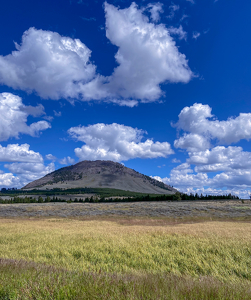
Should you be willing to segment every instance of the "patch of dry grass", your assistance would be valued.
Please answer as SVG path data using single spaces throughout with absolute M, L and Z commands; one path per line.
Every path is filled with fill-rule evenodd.
M 166 218 L 111 218 L 82 220 L 78 219 L 4 219 L 0 219 L 0 257 L 6 258 L 19 259 L 52 265 L 70 270 L 115 273 L 126 274 L 146 274 L 169 273 L 197 278 L 204 276 L 214 277 L 224 281 L 251 280 L 251 224 L 243 222 L 225 222 L 211 221 L 195 223 L 191 221 L 183 223 L 177 223 L 173 220 Z

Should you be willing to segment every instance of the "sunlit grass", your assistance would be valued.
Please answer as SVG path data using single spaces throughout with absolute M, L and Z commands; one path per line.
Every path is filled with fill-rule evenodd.
M 24 220 L 20 219 L 0 220 L 0 257 L 32 261 L 70 270 L 92 272 L 100 272 L 124 274 L 152 274 L 169 273 L 194 277 L 207 276 L 213 277 L 223 281 L 251 280 L 251 227 L 250 223 L 230 222 L 209 222 L 189 224 L 180 224 L 170 223 L 168 219 L 162 219 L 140 218 L 137 223 L 134 219 L 118 219 L 114 218 L 103 220 L 87 220 L 89 221 L 62 219 L 44 219 Z

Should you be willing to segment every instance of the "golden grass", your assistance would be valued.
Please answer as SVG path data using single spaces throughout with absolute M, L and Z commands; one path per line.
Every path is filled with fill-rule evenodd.
M 246 279 L 251 280 L 251 224 L 243 222 L 221 222 L 213 221 L 194 223 L 182 223 L 176 224 L 174 220 L 163 218 L 108 218 L 92 220 L 68 219 L 58 219 L 0 219 L 0 257 L 33 261 L 71 270 L 102 272 L 134 273 L 136 274 L 165 272 L 196 277 L 203 276 L 212 276 L 221 280 L 229 280 L 233 281 Z

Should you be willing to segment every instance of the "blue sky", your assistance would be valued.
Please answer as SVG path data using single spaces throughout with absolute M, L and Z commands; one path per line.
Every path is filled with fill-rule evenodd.
M 251 95 L 250 21 L 251 2 L 245 1 L 241 6 L 237 1 L 211 0 L 206 1 L 186 0 L 157 2 L 120 0 L 103 2 L 98 0 L 24 1 L 11 0 L 1 4 L 0 33 L 0 187 L 20 187 L 56 169 L 84 160 L 111 160 L 120 162 L 142 173 L 152 176 L 185 192 L 195 192 L 213 194 L 231 193 L 244 197 L 249 197 L 251 182 L 251 108 L 250 101 Z

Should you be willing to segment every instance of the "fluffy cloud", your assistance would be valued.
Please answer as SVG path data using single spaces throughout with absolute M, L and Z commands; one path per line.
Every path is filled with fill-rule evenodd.
M 193 174 L 193 169 L 191 169 L 190 165 L 185 163 L 173 169 L 170 173 L 170 177 L 162 178 L 161 178 L 157 176 L 152 177 L 167 184 L 173 186 L 179 190 L 181 191 L 185 188 L 191 187 L 191 186 L 195 188 L 200 188 L 207 184 L 208 182 L 208 178 L 207 174 L 203 173 Z
M 54 162 L 44 166 L 43 156 L 39 153 L 29 149 L 31 145 L 25 144 L 20 145 L 18 144 L 10 144 L 5 147 L 0 145 L 0 162 L 5 162 L 4 167 L 10 171 L 8 174 L 0 170 L 0 188 L 5 187 L 16 187 L 20 188 L 22 187 L 31 181 L 38 179 L 51 172 L 55 170 Z M 52 155 L 47 155 L 47 160 L 48 158 L 52 159 Z
M 212 109 L 208 105 L 204 105 L 196 103 L 192 106 L 183 108 L 179 115 L 179 119 L 176 125 L 178 129 L 181 129 L 189 133 L 176 140 L 174 145 L 178 148 L 178 147 L 194 151 L 196 149 L 201 150 L 209 148 L 211 140 L 216 140 L 220 143 L 228 144 L 235 143 L 243 139 L 249 140 L 251 137 L 251 113 L 240 113 L 238 117 L 234 118 L 230 118 L 225 121 L 220 121 L 216 119 L 211 119 L 214 117 L 211 113 Z
M 29 126 L 26 124 L 28 115 L 26 108 L 22 103 L 21 98 L 10 93 L 1 93 L 0 96 L 0 141 L 4 141 L 12 137 L 18 138 L 20 133 L 29 135 L 34 136 L 38 135 L 40 131 L 47 129 L 51 127 L 49 123 L 45 121 L 41 121 L 33 123 Z M 28 110 L 31 110 L 32 106 L 28 106 Z M 36 109 L 32 112 L 34 116 Z M 41 111 L 41 106 L 37 109 Z
M 23 144 L 19 146 L 19 144 L 10 144 L 6 146 L 8 147 L 4 147 L 0 145 L 0 161 L 3 162 L 29 162 L 33 163 L 42 162 L 43 160 L 42 156 L 37 152 L 32 151 L 34 150 L 29 150 L 30 145 L 26 144 Z
M 0 174 L 0 188 L 7 187 L 20 187 L 19 182 L 18 178 L 17 178 L 11 173 L 2 173 L 4 174 Z
M 189 69 L 185 55 L 180 53 L 173 39 L 170 35 L 171 30 L 175 34 L 184 35 L 182 27 L 168 30 L 163 24 L 157 25 L 149 21 L 148 17 L 144 14 L 145 8 L 139 10 L 136 4 L 132 3 L 130 7 L 125 9 L 119 9 L 105 2 L 106 28 L 106 37 L 119 48 L 115 58 L 118 65 L 111 76 L 105 77 L 96 73 L 96 67 L 90 61 L 91 51 L 80 40 L 62 36 L 55 32 L 40 30 L 31 28 L 23 34 L 21 46 L 16 44 L 16 50 L 6 56 L 0 56 L 0 83 L 19 90 L 34 91 L 42 98 L 58 99 L 62 98 L 75 99 L 80 99 L 84 101 L 95 100 L 102 100 L 115 102 L 125 105 L 134 106 L 137 99 L 144 102 L 157 100 L 163 93 L 159 85 L 168 82 L 175 83 L 179 82 L 188 83 L 193 76 L 193 72 Z M 152 20 L 157 21 L 162 8 L 161 3 L 149 5 Z
M 134 2 L 130 7 L 125 9 L 119 9 L 106 3 L 105 5 L 106 19 L 106 34 L 111 43 L 119 47 L 119 49 L 115 57 L 119 66 L 115 69 L 106 86 L 112 94 L 125 98 L 130 98 L 141 99 L 147 101 L 151 101 L 159 98 L 162 93 L 159 84 L 166 82 L 187 82 L 191 79 L 193 75 L 188 65 L 185 55 L 180 53 L 168 31 L 163 25 L 157 25 L 150 23 L 148 19 L 137 6 Z
M 217 147 L 211 151 L 200 152 L 192 156 L 184 163 L 171 170 L 169 177 L 161 178 L 158 176 L 152 177 L 158 180 L 175 187 L 181 192 L 190 193 L 215 194 L 227 194 L 231 193 L 240 197 L 249 198 L 249 194 L 251 193 L 251 165 L 250 160 L 251 156 L 251 152 L 243 152 L 241 147 Z M 209 177 L 207 173 L 214 172 L 218 172 L 220 171 L 224 171 Z M 196 164 L 198 165 L 193 169 L 189 163 Z
M 75 151 L 76 156 L 80 158 L 80 160 L 97 160 L 95 159 L 118 161 L 123 161 L 135 158 L 150 158 L 165 157 L 173 153 L 170 144 L 166 142 L 161 143 L 159 142 L 154 142 L 150 139 L 148 139 L 144 142 L 141 141 L 145 132 L 141 130 L 126 126 L 114 123 L 109 125 L 101 123 L 92 125 L 86 127 L 82 126 L 70 128 L 67 132 L 74 138 L 85 143 L 85 145 L 80 148 L 76 148 Z
M 174 141 L 174 145 L 176 149 L 177 148 L 186 149 L 190 151 L 202 150 L 206 149 L 210 147 L 210 142 L 203 136 L 196 134 L 185 134 L 177 140 Z
M 53 172 L 55 168 L 53 163 L 51 163 L 47 166 L 46 166 L 42 163 L 14 163 L 10 164 L 4 164 L 5 168 L 9 169 L 12 173 L 24 175 L 25 174 L 38 174 L 39 178 L 49 173 L 49 172 Z
M 238 169 L 243 170 L 251 169 L 251 152 L 244 152 L 241 147 L 231 147 L 233 146 L 226 147 L 222 146 L 218 146 L 210 150 L 208 149 L 205 151 L 193 152 L 189 152 L 189 159 L 186 159 L 188 163 L 196 165 L 195 172 L 214 172 L 236 170 Z
M 201 185 L 197 183 L 197 186 L 193 185 L 189 185 L 189 181 L 190 182 L 194 179 L 198 179 L 200 178 L 193 176 L 195 175 L 189 175 L 191 176 L 186 178 L 186 184 L 182 185 L 181 185 L 179 181 L 175 187 L 181 192 L 185 193 L 189 195 L 190 193 L 194 194 L 196 193 L 206 195 L 226 195 L 230 194 L 235 195 L 242 199 L 249 199 L 251 194 L 251 190 L 246 186 L 242 186 L 230 187 L 226 189 L 215 187 L 206 187 L 206 188 Z M 175 180 L 171 181 L 167 178 L 162 178 L 158 176 L 151 176 L 155 179 L 170 185 L 171 184 L 176 181 Z M 208 184 L 209 182 L 207 177 L 206 176 L 202 176 L 201 178 L 203 182 L 207 183 Z
M 54 163 L 50 163 L 50 164 L 46 166 L 42 163 L 44 162 L 38 163 L 21 163 L 23 162 L 19 163 L 5 164 L 4 167 L 8 169 L 12 173 L 8 173 L 0 174 L 0 187 L 18 187 L 18 188 L 22 187 L 28 183 L 35 180 L 40 178 L 51 172 L 53 172 L 55 169 Z
M 76 163 L 75 162 L 75 160 L 69 156 L 67 157 L 62 158 L 64 159 L 59 160 L 59 163 L 63 165 L 72 164 Z
M 15 89 L 19 89 L 29 91 L 35 91 L 43 98 L 58 99 L 62 97 L 66 98 L 70 97 L 72 98 L 77 97 L 80 92 L 78 82 L 86 82 L 91 80 L 95 74 L 95 67 L 89 61 L 91 51 L 79 40 L 61 36 L 55 32 L 39 30 L 31 28 L 23 34 L 21 46 L 16 44 L 17 50 L 6 56 L 0 56 L 0 82 Z
M 189 188 L 193 187 L 194 188 L 203 188 L 208 187 L 217 189 L 221 189 L 221 190 L 226 188 L 231 189 L 251 189 L 251 170 L 234 170 L 223 172 L 214 176 L 213 178 L 208 177 L 207 173 L 194 173 L 193 169 L 188 165 L 180 169 L 175 167 L 170 173 L 170 177 L 162 178 L 155 176 L 154 178 L 164 182 L 165 183 L 171 185 L 175 187 L 180 191 L 184 191 Z
M 188 152 L 189 157 L 186 163 L 184 163 L 171 170 L 170 177 L 163 178 L 157 177 L 155 178 L 175 187 L 179 190 L 186 193 L 218 194 L 226 194 L 231 193 L 240 197 L 249 198 L 251 186 L 251 152 L 246 152 L 240 147 L 235 147 L 231 146 L 227 147 L 222 146 L 218 146 L 209 150 L 192 152 Z M 213 172 L 217 174 L 213 176 L 208 174 Z M 195 165 L 194 169 L 191 165 Z
M 251 137 L 251 113 L 241 113 L 235 118 L 230 118 L 224 121 L 217 120 L 211 113 L 212 109 L 207 105 L 195 103 L 194 105 L 183 109 L 179 115 L 179 120 L 175 126 L 179 129 L 184 131 L 183 135 L 173 143 L 175 147 L 187 150 L 188 156 L 186 162 L 171 170 L 169 177 L 164 178 L 156 177 L 157 179 L 175 187 L 183 192 L 221 194 L 231 193 L 245 198 L 249 195 L 251 187 L 251 152 L 243 151 L 242 147 L 234 146 L 213 146 L 213 144 L 227 144 L 236 143 L 243 139 L 249 140 Z
M 202 187 L 207 184 L 208 178 L 207 174 L 203 173 L 194 174 L 192 169 L 188 163 L 185 163 L 178 166 L 172 170 L 170 174 L 170 178 L 165 178 L 164 177 L 163 182 L 167 183 L 170 185 L 180 188 L 189 187 L 193 186 L 194 187 Z

